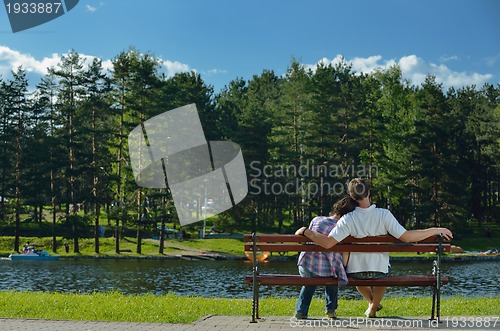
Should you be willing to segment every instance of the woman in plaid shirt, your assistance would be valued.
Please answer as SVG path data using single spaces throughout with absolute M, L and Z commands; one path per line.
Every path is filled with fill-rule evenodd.
M 339 285 L 343 285 L 347 284 L 347 276 L 342 261 L 342 254 L 335 252 L 301 252 L 298 261 L 299 274 L 304 277 L 334 277 L 338 279 Z M 315 217 L 309 225 L 309 229 L 323 234 L 328 235 L 336 225 L 338 220 L 345 214 L 354 210 L 357 204 L 354 200 L 349 197 L 345 197 L 335 203 L 330 217 L 322 216 Z M 295 319 L 307 319 L 309 307 L 317 286 L 303 286 L 300 292 L 296 305 Z M 326 313 L 329 318 L 336 318 L 336 311 L 338 304 L 338 286 L 325 286 Z

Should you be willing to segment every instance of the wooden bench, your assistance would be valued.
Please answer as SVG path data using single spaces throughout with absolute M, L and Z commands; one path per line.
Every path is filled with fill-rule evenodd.
M 372 237 L 358 238 L 349 237 L 328 250 L 311 242 L 305 236 L 270 234 L 258 234 L 254 233 L 244 235 L 244 247 L 246 252 L 250 252 L 253 260 L 253 273 L 245 277 L 245 283 L 251 285 L 253 290 L 252 305 L 252 317 L 251 322 L 255 323 L 259 316 L 259 286 L 323 286 L 327 285 L 338 286 L 337 278 L 329 277 L 302 277 L 298 274 L 291 275 L 287 274 L 260 274 L 257 255 L 261 252 L 293 252 L 310 251 L 333 252 L 435 252 L 437 257 L 433 262 L 432 273 L 427 275 L 397 276 L 390 276 L 379 279 L 363 279 L 349 278 L 348 286 L 414 286 L 431 287 L 433 295 L 431 313 L 431 319 L 440 319 L 440 295 L 441 285 L 448 283 L 449 278 L 441 275 L 441 264 L 442 252 L 450 252 L 450 244 L 444 241 L 442 236 L 432 237 L 417 243 L 405 243 L 389 235 Z

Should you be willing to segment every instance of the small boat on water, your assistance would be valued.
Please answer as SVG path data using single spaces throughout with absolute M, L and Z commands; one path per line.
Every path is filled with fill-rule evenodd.
M 54 260 L 58 260 L 59 257 L 50 255 L 48 252 L 40 250 L 30 250 L 30 251 L 20 254 L 10 254 L 9 257 L 10 260 L 23 261 L 35 261 Z

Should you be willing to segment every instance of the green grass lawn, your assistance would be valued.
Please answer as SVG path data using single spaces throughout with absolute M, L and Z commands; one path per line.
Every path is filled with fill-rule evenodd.
M 461 247 L 465 250 L 470 251 L 482 251 L 494 248 L 500 249 L 500 235 L 499 237 L 481 238 L 463 238 L 459 240 L 453 241 L 453 239 L 451 243 Z
M 166 239 L 164 247 L 164 254 L 172 253 L 176 253 L 183 250 L 191 250 L 195 253 L 200 252 L 243 255 L 243 241 L 239 239 L 192 239 L 188 240 Z M 42 249 L 52 253 L 52 237 L 20 237 L 21 248 L 27 241 L 35 245 L 38 249 Z M 141 247 L 141 256 L 159 255 L 159 240 L 143 239 Z M 129 252 L 122 252 L 121 255 L 134 256 L 140 255 L 135 253 L 137 248 L 137 242 L 135 238 L 126 237 L 120 241 L 120 250 Z M 105 256 L 116 255 L 115 250 L 115 238 L 99 238 L 100 254 Z M 73 251 L 73 241 L 59 237 L 57 239 L 58 246 L 57 255 L 66 256 L 76 255 Z M 94 238 L 81 238 L 79 241 L 80 255 L 95 255 L 94 250 Z M 0 255 L 7 256 L 14 251 L 14 237 L 0 237 Z M 65 253 L 63 243 L 68 242 L 70 249 L 70 253 Z
M 210 251 L 224 253 L 229 254 L 242 255 L 244 254 L 243 243 L 243 239 L 193 239 L 189 240 L 184 240 L 180 242 L 180 244 L 193 248 Z
M 53 319 L 146 322 L 191 323 L 204 316 L 208 315 L 251 316 L 251 299 L 209 298 L 180 296 L 169 294 L 157 296 L 150 294 L 129 296 L 117 292 L 84 294 L 42 293 L 41 292 L 0 292 L 0 316 L 4 318 L 30 318 Z M 441 316 L 497 316 L 500 303 L 500 298 L 442 298 Z M 431 299 L 418 297 L 399 297 L 384 299 L 384 308 L 377 316 L 430 316 Z M 292 316 L 297 298 L 262 298 L 260 302 L 260 316 Z M 349 300 L 340 298 L 337 312 L 339 317 L 361 317 L 366 308 L 366 303 L 362 300 Z M 320 298 L 314 298 L 310 310 L 310 316 L 324 316 L 324 301 Z

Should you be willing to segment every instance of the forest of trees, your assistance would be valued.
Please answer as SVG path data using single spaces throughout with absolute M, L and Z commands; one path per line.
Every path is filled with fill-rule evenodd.
M 56 224 L 65 224 L 77 236 L 81 226 L 93 226 L 98 245 L 100 220 L 117 229 L 123 225 L 137 229 L 138 251 L 143 229 L 155 227 L 160 221 L 176 221 L 176 213 L 168 190 L 138 188 L 134 180 L 128 156 L 127 136 L 132 129 L 149 118 L 169 110 L 192 103 L 196 104 L 207 140 L 227 140 L 240 144 L 247 169 L 250 193 L 240 204 L 215 218 L 216 227 L 225 231 L 251 230 L 289 232 L 306 223 L 315 215 L 328 213 L 333 202 L 345 193 L 345 184 L 351 177 L 366 176 L 373 185 L 372 198 L 379 206 L 389 208 L 400 222 L 409 228 L 437 225 L 459 229 L 471 219 L 478 222 L 499 221 L 500 87 L 489 84 L 445 90 L 431 75 L 419 87 L 409 84 L 398 66 L 368 74 L 356 73 L 347 61 L 332 65 L 319 65 L 313 72 L 293 59 L 283 77 L 268 69 L 248 80 L 236 77 L 218 93 L 195 72 L 181 73 L 168 77 L 160 73 L 160 61 L 152 55 L 130 49 L 115 56 L 111 71 L 106 71 L 98 58 L 89 63 L 75 51 L 63 56 L 57 66 L 51 68 L 36 86 L 31 86 L 22 67 L 12 73 L 12 78 L 0 77 L 0 225 L 12 224 L 13 233 L 0 234 L 17 236 L 15 250 L 19 250 L 19 236 L 23 234 L 22 215 L 30 214 L 34 222 L 52 221 L 55 251 Z M 44 211 L 50 210 L 50 220 Z

